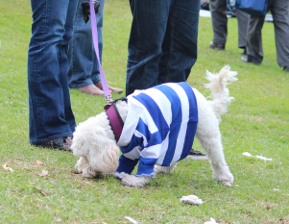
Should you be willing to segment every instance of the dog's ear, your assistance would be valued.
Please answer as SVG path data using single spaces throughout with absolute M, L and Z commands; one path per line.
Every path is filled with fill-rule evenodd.
M 77 172 L 82 173 L 83 170 L 88 166 L 88 162 L 86 158 L 82 156 L 78 159 L 76 166 L 75 164 L 75 168 L 79 171 Z
M 88 162 L 88 159 L 87 161 L 86 157 L 81 156 L 78 160 L 76 166 L 75 164 L 75 168 L 77 168 L 78 172 L 83 174 L 82 175 L 83 177 L 92 178 L 96 176 L 96 173 L 90 169 Z
M 118 161 L 120 154 L 120 152 L 117 146 L 115 145 L 116 146 L 111 146 L 111 147 L 104 151 L 102 158 L 102 170 L 98 170 L 101 172 L 108 173 L 113 172 L 117 169 L 119 164 Z

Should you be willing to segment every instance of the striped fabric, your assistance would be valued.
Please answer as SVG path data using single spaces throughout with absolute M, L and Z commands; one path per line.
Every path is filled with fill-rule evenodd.
M 196 98 L 192 89 L 187 83 L 168 83 L 144 90 L 138 90 L 128 96 L 128 114 L 119 140 L 117 143 L 123 153 L 119 160 L 119 166 L 116 172 L 124 172 L 130 174 L 139 161 L 138 170 L 136 176 L 148 176 L 155 177 L 154 169 L 154 165 L 169 166 L 178 161 L 185 158 L 190 151 L 193 144 L 194 138 L 196 132 L 198 120 L 198 114 Z

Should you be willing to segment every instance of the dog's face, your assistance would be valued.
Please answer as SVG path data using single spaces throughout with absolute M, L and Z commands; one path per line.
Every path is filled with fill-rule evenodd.
M 113 172 L 117 169 L 118 165 L 118 159 L 120 155 L 120 152 L 115 142 L 114 136 L 111 130 L 105 113 L 102 113 L 94 117 L 92 117 L 78 125 L 73 135 L 73 142 L 71 147 L 74 155 L 80 157 L 80 158 L 76 166 L 77 166 L 79 172 L 85 172 L 93 174 L 105 173 L 109 173 Z

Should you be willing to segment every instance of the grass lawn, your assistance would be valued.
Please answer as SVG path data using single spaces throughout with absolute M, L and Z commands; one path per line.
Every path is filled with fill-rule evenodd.
M 202 85 L 207 82 L 204 77 L 206 70 L 218 72 L 225 64 L 229 64 L 233 70 L 238 71 L 238 81 L 230 85 L 230 93 L 235 99 L 228 111 L 222 118 L 221 129 L 226 160 L 235 179 L 233 187 L 229 188 L 214 181 L 208 161 L 195 161 L 188 159 L 181 161 L 172 175 L 160 175 L 148 185 L 141 189 L 124 187 L 119 181 L 109 177 L 98 179 L 86 179 L 76 174 L 74 166 L 77 160 L 71 153 L 37 148 L 29 145 L 28 137 L 27 54 L 32 22 L 30 4 L 29 0 L 0 0 L 0 139 L 0 165 L 8 164 L 15 172 L 6 171 L 0 168 L 0 223 L 130 223 L 124 216 L 129 216 L 141 223 L 203 223 L 213 217 L 220 223 L 289 223 L 289 183 L 288 179 L 289 165 L 288 141 L 289 137 L 289 74 L 282 71 L 277 64 L 274 37 L 274 28 L 272 23 L 265 23 L 263 30 L 263 45 L 265 57 L 261 66 L 243 63 L 240 59 L 241 49 L 237 49 L 237 22 L 235 18 L 228 19 L 229 36 L 225 51 L 212 50 L 208 46 L 213 36 L 210 18 L 200 18 L 199 33 L 199 52 L 198 59 L 187 82 L 208 96 L 209 94 Z M 103 66 L 109 84 L 125 89 L 127 50 L 127 45 L 130 28 L 131 17 L 128 0 L 106 0 L 105 10 Z M 77 123 L 102 111 L 105 100 L 101 97 L 83 94 L 76 90 L 71 90 L 71 100 Z M 207 202 L 199 206 L 186 205 L 180 202 L 181 196 L 195 194 Z M 268 161 L 242 156 L 243 151 L 273 159 Z M 193 148 L 202 150 L 196 141 Z M 48 171 L 48 175 L 43 175 L 43 170 Z M 120 95 L 112 95 L 116 99 Z

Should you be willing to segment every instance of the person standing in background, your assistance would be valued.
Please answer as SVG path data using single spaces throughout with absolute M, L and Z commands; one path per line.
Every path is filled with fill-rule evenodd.
M 88 0 L 78 0 L 78 3 L 74 20 L 74 26 L 69 28 L 73 31 L 72 37 L 69 43 L 68 54 L 68 60 L 69 64 L 68 77 L 69 85 L 71 88 L 78 89 L 82 92 L 95 95 L 104 95 L 104 92 L 102 90 L 102 84 L 99 71 L 98 63 L 94 49 L 93 45 L 91 27 L 91 22 L 90 18 L 86 24 L 83 18 L 82 4 Z M 105 0 L 97 0 L 100 4 L 98 11 L 96 14 L 96 19 L 98 35 L 98 40 L 100 61 L 102 60 L 103 42 L 103 12 L 104 8 Z M 111 92 L 123 93 L 123 90 L 109 86 L 110 93 Z
M 227 28 L 227 0 L 210 0 L 210 8 L 212 21 L 213 35 L 214 33 L 213 40 L 209 45 L 212 48 L 218 50 L 225 50 L 225 46 L 226 44 L 228 31 Z M 247 29 L 249 21 L 250 15 L 240 10 L 235 11 L 238 22 L 238 47 L 244 49 L 246 49 L 246 43 Z M 245 54 L 246 50 L 242 53 Z
M 241 54 L 246 55 L 247 53 L 246 49 L 247 43 L 247 38 L 248 28 L 249 24 L 250 16 L 249 14 L 243 11 L 236 9 L 238 10 L 235 10 L 236 15 L 238 24 L 238 47 L 244 50 L 243 51 Z
M 187 80 L 191 70 L 197 59 L 197 51 L 198 29 L 199 20 L 200 0 L 168 0 L 158 1 L 148 0 L 144 1 L 134 0 L 130 0 L 130 5 L 133 18 L 132 22 L 129 42 L 128 47 L 127 75 L 126 86 L 126 96 L 132 93 L 137 89 L 145 89 L 162 83 L 171 82 L 183 82 Z M 207 159 L 206 155 L 192 150 L 190 155 L 196 159 Z
M 30 0 L 33 15 L 32 34 L 30 41 L 28 55 L 28 72 L 29 112 L 29 140 L 32 145 L 47 148 L 56 148 L 62 150 L 70 150 L 71 138 L 76 126 L 75 119 L 71 107 L 69 90 L 67 78 L 67 73 L 68 67 L 66 54 L 67 50 L 68 42 L 71 36 L 71 32 L 66 32 L 65 26 L 72 26 L 73 19 L 77 0 L 61 0 L 63 1 L 53 0 L 48 1 L 42 0 Z
M 198 28 L 199 18 L 200 0 L 170 0 L 156 1 L 150 0 L 144 1 L 130 0 L 130 5 L 133 18 L 131 28 L 128 50 L 127 74 L 126 89 L 126 95 L 130 94 L 136 89 L 144 89 L 166 82 L 179 82 L 186 81 L 190 73 L 192 67 L 195 63 L 197 59 L 197 48 Z
M 268 5 L 268 10 L 270 10 L 272 14 L 275 32 L 275 39 L 277 54 L 277 62 L 280 67 L 283 67 L 283 71 L 289 72 L 289 1 L 279 0 L 269 0 Z M 261 17 L 251 15 L 249 24 L 247 40 L 247 57 L 242 57 L 242 61 L 258 65 L 262 63 L 263 58 L 262 37 L 261 31 L 265 20 L 265 16 Z

